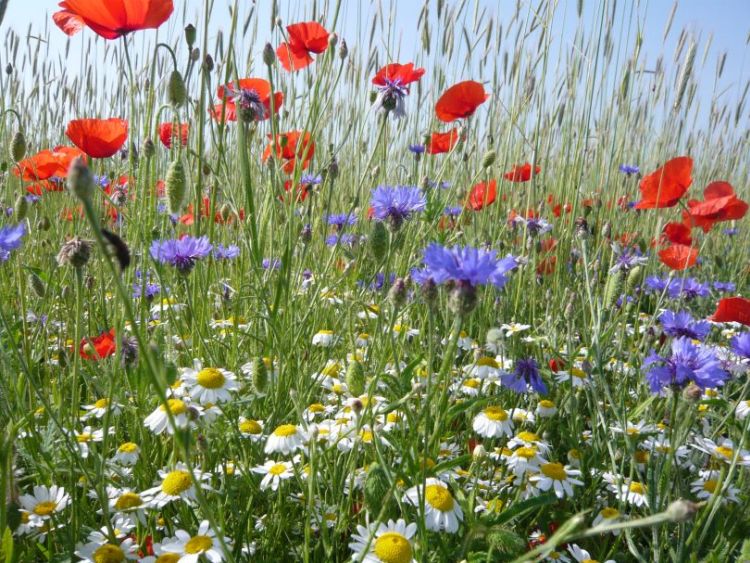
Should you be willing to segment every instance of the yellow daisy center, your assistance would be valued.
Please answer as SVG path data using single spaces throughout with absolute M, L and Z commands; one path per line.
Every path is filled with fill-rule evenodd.
M 53 513 L 57 506 L 57 502 L 49 500 L 51 501 L 43 501 L 35 505 L 33 512 L 39 516 L 47 516 Z
M 210 549 L 213 545 L 213 541 L 211 537 L 203 535 L 198 535 L 191 538 L 185 545 L 185 553 L 190 554 L 197 554 L 202 553 Z
M 539 437 L 535 433 L 527 431 L 522 431 L 517 434 L 516 438 L 524 442 L 528 443 L 539 442 Z
M 121 495 L 117 500 L 115 504 L 115 508 L 119 510 L 125 510 L 135 508 L 141 506 L 143 502 L 139 495 L 135 493 L 131 492 L 126 492 Z
M 335 394 L 340 395 L 344 393 L 344 387 L 339 383 L 335 383 L 331 388 L 332 392 Z
M 91 433 L 85 432 L 76 436 L 76 441 L 79 443 L 86 443 L 90 441 L 92 437 Z
M 490 406 L 483 410 L 486 417 L 491 420 L 496 421 L 505 421 L 508 419 L 508 415 L 506 411 L 500 407 L 494 406 Z
M 297 426 L 290 424 L 285 424 L 276 428 L 273 433 L 275 436 L 282 437 L 289 437 L 295 435 L 297 432 Z
M 179 399 L 167 399 L 167 407 L 173 415 L 178 415 L 183 414 L 187 411 L 187 407 L 185 403 Z M 160 410 L 166 412 L 165 404 L 160 405 Z
M 645 492 L 645 486 L 638 482 L 632 482 L 629 486 L 629 491 L 636 494 L 643 495 Z
M 334 333 L 334 331 L 325 329 L 327 330 L 322 330 L 318 331 L 318 335 L 325 336 L 332 336 Z
M 470 378 L 472 379 L 468 379 L 462 384 L 466 387 L 472 388 L 473 389 L 477 389 L 480 387 L 481 383 L 480 379 L 474 378 Z
M 378 537 L 374 542 L 373 551 L 380 561 L 387 563 L 409 563 L 412 559 L 412 548 L 410 543 L 405 536 L 397 532 L 385 532 Z
M 118 451 L 118 452 L 123 453 L 134 453 L 138 451 L 138 445 L 132 442 L 126 442 L 119 446 Z
M 397 423 L 401 422 L 401 416 L 397 413 L 392 412 L 387 414 L 386 419 L 388 423 Z
M 120 547 L 112 544 L 105 544 L 96 549 L 93 555 L 93 561 L 96 563 L 119 563 L 125 561 L 125 555 Z
M 243 420 L 239 425 L 239 430 L 243 433 L 256 435 L 261 433 L 262 429 L 260 425 L 257 421 L 253 420 Z
M 634 456 L 637 463 L 642 464 L 644 464 L 648 462 L 649 457 L 649 453 L 647 451 L 641 450 L 637 450 L 639 451 L 636 451 Z
M 545 399 L 540 401 L 539 404 L 540 407 L 546 409 L 553 409 L 555 406 L 553 402 Z
M 171 553 L 161 554 L 156 560 L 155 563 L 177 563 L 181 557 L 181 554 Z
M 620 514 L 618 510 L 614 508 L 608 507 L 606 507 L 601 510 L 601 513 L 602 517 L 606 519 L 610 519 L 618 517 Z
M 275 476 L 278 476 L 283 474 L 286 470 L 287 469 L 285 465 L 281 463 L 277 463 L 270 467 L 269 472 L 271 474 Z
M 546 476 L 554 480 L 561 481 L 565 480 L 567 478 L 567 474 L 562 464 L 557 462 L 548 463 L 542 464 L 540 468 L 542 473 Z
M 724 457 L 725 458 L 731 458 L 733 454 L 733 449 L 727 446 L 719 446 L 715 448 L 715 452 L 720 456 Z
M 312 403 L 308 408 L 308 410 L 312 413 L 321 413 L 325 411 L 325 406 L 319 403 Z
M 496 369 L 499 368 L 499 365 L 495 359 L 491 357 L 487 356 L 488 357 L 482 357 L 476 361 L 477 366 L 482 366 L 491 367 Z
M 187 471 L 179 470 L 175 470 L 167 474 L 162 483 L 161 489 L 166 495 L 175 496 L 188 490 L 192 483 L 191 475 Z
M 703 489 L 708 492 L 712 494 L 714 493 L 718 485 L 718 481 L 713 479 L 710 479 L 705 481 L 703 485 Z
M 323 375 L 333 377 L 337 377 L 341 371 L 341 365 L 338 363 L 333 363 L 326 366 L 322 371 Z
M 223 373 L 219 369 L 210 367 L 199 370 L 196 379 L 197 383 L 202 387 L 209 389 L 217 389 L 223 387 L 226 379 Z
M 528 460 L 533 458 L 537 455 L 537 451 L 535 447 L 521 447 L 514 451 L 516 456 L 524 458 Z
M 102 409 L 107 407 L 109 404 L 109 399 L 107 398 L 103 398 L 98 400 L 94 403 L 94 407 L 98 409 Z
M 454 505 L 454 500 L 448 489 L 440 485 L 433 484 L 426 487 L 425 494 L 425 498 L 427 503 L 434 508 L 442 512 L 447 512 L 452 510 Z

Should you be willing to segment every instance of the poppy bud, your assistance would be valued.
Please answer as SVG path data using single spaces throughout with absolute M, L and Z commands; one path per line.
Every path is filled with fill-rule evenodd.
M 328 38 L 328 43 L 329 49 L 335 49 L 338 43 L 338 35 L 335 33 L 331 33 Z
M 328 176 L 331 180 L 335 180 L 338 177 L 339 171 L 338 163 L 336 158 L 332 157 L 327 170 Z
M 223 221 L 227 221 L 229 218 L 232 212 L 232 208 L 231 207 L 228 203 L 224 203 L 220 208 L 219 212 L 220 216 Z
M 46 294 L 46 287 L 42 279 L 36 274 L 32 272 L 29 277 L 29 285 L 34 292 L 39 298 L 43 298 Z
M 13 66 L 9 63 L 8 63 L 5 68 L 5 71 L 7 75 L 8 75 L 12 74 L 13 70 Z
M 156 149 L 154 142 L 151 138 L 147 138 L 143 144 L 143 153 L 146 158 L 150 158 L 155 155 Z
M 169 77 L 167 91 L 169 101 L 173 107 L 180 107 L 185 103 L 187 96 L 187 92 L 185 83 L 181 74 L 178 70 L 173 70 Z
M 25 136 L 21 130 L 18 130 L 14 135 L 11 142 L 11 147 L 10 154 L 13 160 L 17 162 L 23 159 L 26 153 L 27 147 Z
M 192 47 L 195 42 L 196 38 L 196 28 L 192 24 L 188 24 L 184 29 L 186 41 L 189 47 Z
M 361 363 L 357 361 L 352 361 L 348 366 L 345 378 L 346 383 L 349 391 L 352 395 L 357 396 L 362 395 L 365 391 L 365 385 L 366 381 L 364 369 Z
M 381 222 L 377 222 L 373 226 L 371 234 L 369 238 L 369 246 L 371 254 L 376 261 L 380 262 L 385 258 L 388 247 L 388 234 L 384 226 Z
M 640 281 L 642 270 L 642 266 L 635 266 L 629 273 L 626 280 L 626 290 L 631 291 L 636 287 Z
M 184 167 L 180 159 L 176 159 L 171 163 L 166 175 L 165 186 L 165 190 L 169 206 L 169 213 L 174 214 L 179 213 L 185 194 L 187 181 Z
M 370 91 L 369 95 L 369 99 L 370 103 L 375 103 L 378 97 L 378 93 L 375 91 Z
M 191 50 L 190 55 L 190 60 L 193 62 L 197 62 L 200 58 L 200 49 L 196 47 Z
M 51 222 L 50 221 L 46 216 L 42 216 L 38 221 L 36 227 L 41 231 L 45 231 L 49 230 L 51 226 Z
M 608 221 L 604 223 L 600 232 L 602 238 L 609 239 L 611 236 L 611 223 Z
M 496 152 L 491 149 L 486 151 L 483 157 L 482 166 L 484 169 L 490 168 L 495 161 L 496 157 Z
M 276 57 L 275 52 L 272 45 L 267 42 L 264 47 L 262 55 L 263 62 L 268 66 L 273 65 L 276 61 Z
M 19 195 L 14 205 L 14 212 L 16 221 L 19 222 L 23 220 L 26 216 L 28 212 L 28 202 L 25 196 Z
M 69 190 L 74 193 L 77 197 L 83 201 L 90 201 L 95 189 L 93 177 L 85 161 L 82 157 L 77 157 L 72 162 L 69 168 L 67 178 L 67 185 Z
M 264 394 L 268 385 L 268 372 L 263 358 L 258 357 L 253 360 L 252 365 L 252 382 L 254 388 L 258 394 Z
M 348 47 L 346 41 L 342 39 L 339 49 L 338 53 L 339 57 L 341 60 L 345 60 L 347 58 L 348 54 Z
M 209 73 L 213 71 L 214 67 L 214 61 L 211 55 L 207 53 L 204 59 L 202 67 L 204 72 Z

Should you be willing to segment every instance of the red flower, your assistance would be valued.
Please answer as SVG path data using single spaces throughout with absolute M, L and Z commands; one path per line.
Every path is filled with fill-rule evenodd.
M 488 99 L 490 95 L 486 93 L 481 83 L 473 81 L 463 81 L 452 86 L 444 92 L 437 102 L 435 108 L 436 113 L 439 120 L 445 122 L 450 122 L 454 120 L 471 116 L 481 104 L 482 104 Z
M 557 256 L 552 255 L 544 258 L 540 260 L 537 266 L 536 270 L 538 275 L 549 275 L 554 273 L 556 267 L 557 261 Z
M 277 159 L 284 161 L 283 170 L 288 174 L 293 174 L 298 159 L 301 159 L 301 168 L 306 170 L 310 161 L 314 155 L 315 145 L 311 138 L 311 133 L 304 131 L 292 131 L 284 133 L 278 134 L 275 143 L 269 143 L 264 150 L 262 158 L 265 163 L 270 157 L 273 149 Z M 273 138 L 269 133 L 268 138 Z
M 391 63 L 381 68 L 376 74 L 372 81 L 375 86 L 384 87 L 388 85 L 386 81 L 394 82 L 398 82 L 401 87 L 406 87 L 410 84 L 419 80 L 425 73 L 425 68 L 419 68 L 415 69 L 413 63 L 404 64 L 396 63 Z
M 691 157 L 678 157 L 667 161 L 662 167 L 641 179 L 640 186 L 642 200 L 636 204 L 635 209 L 665 208 L 672 207 L 681 199 L 688 189 L 692 182 L 692 170 L 693 162 Z
M 488 182 L 481 182 L 473 186 L 468 199 L 467 204 L 473 211 L 478 211 L 492 204 L 496 198 L 496 189 L 497 183 L 494 179 Z
M 504 179 L 517 183 L 529 181 L 532 177 L 539 174 L 542 168 L 538 165 L 534 166 L 533 175 L 532 172 L 532 168 L 530 163 L 527 162 L 521 165 L 516 165 L 508 172 L 504 174 Z
M 688 202 L 689 211 L 683 214 L 686 224 L 693 226 L 701 227 L 706 232 L 710 231 L 713 225 L 717 222 L 741 219 L 748 212 L 748 204 L 737 197 L 732 186 L 728 182 L 719 181 L 709 184 L 704 191 L 704 202 L 692 200 Z
M 659 257 L 662 263 L 674 270 L 684 270 L 695 265 L 698 257 L 698 249 L 682 244 L 674 244 L 659 252 Z
M 114 354 L 116 350 L 115 339 L 114 341 L 115 333 L 114 328 L 92 339 L 86 338 L 82 339 L 79 346 L 79 353 L 82 358 L 88 360 L 99 360 L 110 356 Z
M 712 316 L 707 319 L 714 322 L 736 322 L 750 327 L 750 299 L 739 297 L 723 298 L 718 302 L 716 310 Z
M 675 244 L 691 246 L 692 242 L 691 231 L 690 227 L 682 223 L 670 222 L 664 226 L 662 233 L 662 239 Z
M 118 118 L 109 119 L 83 119 L 73 120 L 68 123 L 66 134 L 71 141 L 88 155 L 93 158 L 107 158 L 117 153 L 126 141 L 128 134 L 128 122 Z
M 271 113 L 271 86 L 268 81 L 260 78 L 243 78 L 238 81 L 239 87 L 238 89 L 233 82 L 218 87 L 217 94 L 220 102 L 208 110 L 214 119 L 221 120 L 223 114 L 225 121 L 236 121 L 237 117 L 236 108 L 236 103 L 237 91 L 246 91 L 257 94 L 258 97 L 265 110 L 263 115 L 254 116 L 255 119 L 260 121 L 268 119 Z M 279 109 L 283 103 L 284 97 L 282 92 L 275 92 L 273 95 L 273 107 L 274 113 L 278 113 Z
M 53 15 L 54 22 L 66 35 L 73 35 L 86 25 L 96 33 L 106 39 L 115 39 L 133 31 L 157 28 L 169 18 L 173 11 L 173 0 L 64 0 L 58 4 L 62 10 Z
M 171 122 L 160 123 L 158 130 L 159 137 L 162 143 L 166 148 L 171 149 L 173 138 L 177 139 L 178 133 L 175 131 L 173 135 L 173 123 Z M 180 142 L 183 147 L 188 144 L 189 123 L 179 124 L 179 132 Z
M 431 135 L 430 141 L 426 149 L 427 154 L 438 154 L 450 152 L 459 140 L 459 128 L 454 128 L 445 133 L 440 133 L 436 132 Z
M 53 177 L 58 177 L 62 178 L 66 176 L 71 163 L 74 159 L 80 156 L 85 156 L 83 152 L 76 148 L 63 146 L 59 146 L 52 149 L 44 150 L 21 161 L 13 168 L 15 176 L 21 176 L 24 181 L 38 181 L 47 180 Z
M 284 69 L 288 71 L 297 71 L 310 65 L 314 61 L 310 53 L 321 54 L 327 49 L 330 34 L 323 26 L 316 22 L 303 22 L 290 25 L 286 27 L 289 41 L 282 43 L 277 47 L 276 54 Z

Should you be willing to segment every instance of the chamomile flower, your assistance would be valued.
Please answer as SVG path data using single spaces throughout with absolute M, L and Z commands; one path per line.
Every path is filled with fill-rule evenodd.
M 334 331 L 326 329 L 322 329 L 317 332 L 313 337 L 312 342 L 313 346 L 317 346 L 326 348 L 334 346 L 338 342 L 339 338 Z
M 736 416 L 739 420 L 744 420 L 750 413 L 750 400 L 744 400 L 739 402 L 735 410 Z
M 170 421 L 167 409 L 172 415 L 174 421 L 174 425 L 179 429 L 184 429 L 191 425 L 191 421 L 195 413 L 199 415 L 200 411 L 195 405 L 191 405 L 188 401 L 184 401 L 181 399 L 171 398 L 166 401 L 166 406 L 163 404 L 159 405 L 144 421 L 144 425 L 155 434 L 159 435 L 166 431 L 170 434 L 174 434 L 174 428 Z
M 740 491 L 737 487 L 728 486 L 723 490 L 724 486 L 720 478 L 721 474 L 720 471 L 710 470 L 708 471 L 701 471 L 699 479 L 691 482 L 691 491 L 699 500 L 711 500 L 715 495 L 720 495 L 719 499 L 721 503 L 732 502 L 738 503 L 740 499 L 736 496 Z
M 581 563 L 598 563 L 598 561 L 592 558 L 591 554 L 587 551 L 581 548 L 575 544 L 570 544 L 568 547 L 569 552 L 573 557 L 576 562 Z M 617 563 L 613 560 L 607 560 L 602 563 Z
M 592 527 L 595 527 L 599 525 L 611 525 L 623 520 L 623 515 L 615 507 L 604 506 L 597 514 L 592 523 Z M 610 533 L 614 535 L 619 535 L 620 530 L 614 530 Z
M 119 543 L 109 543 L 104 537 L 104 541 L 93 540 L 83 545 L 78 547 L 75 553 L 83 563 L 118 563 L 138 559 L 138 546 L 133 538 L 128 537 Z
M 234 373 L 222 368 L 210 367 L 203 367 L 200 361 L 196 360 L 193 368 L 181 368 L 181 378 L 188 386 L 190 395 L 194 400 L 202 404 L 210 403 L 214 404 L 229 401 L 232 397 L 231 393 L 239 388 Z
M 548 418 L 554 416 L 557 412 L 557 408 L 553 402 L 547 399 L 543 399 L 538 402 L 537 407 L 535 411 L 538 417 L 544 418 Z
M 81 432 L 73 431 L 72 435 L 75 440 L 79 454 L 82 459 L 86 459 L 89 454 L 89 444 L 97 442 L 101 442 L 103 438 L 103 429 L 93 430 L 90 426 L 86 426 Z
M 504 337 L 508 338 L 527 330 L 531 328 L 531 325 L 522 324 L 520 323 L 512 322 L 510 323 L 501 325 L 500 329 L 504 332 Z
M 109 508 L 110 512 L 124 517 L 134 525 L 137 521 L 144 525 L 146 524 L 146 517 L 145 510 L 149 505 L 151 498 L 129 489 L 120 489 L 110 486 L 106 488 L 109 501 Z
M 304 449 L 304 443 L 307 438 L 302 428 L 293 424 L 282 424 L 274 429 L 267 439 L 264 450 L 268 454 L 277 452 L 284 454 L 290 454 L 299 449 Z
M 248 438 L 252 441 L 256 442 L 263 439 L 263 434 L 264 422 L 261 420 L 249 419 L 244 417 L 240 417 L 238 423 L 238 429 L 240 433 L 244 438 Z
M 162 542 L 161 548 L 164 553 L 168 554 L 172 553 L 180 555 L 177 563 L 198 563 L 202 555 L 212 563 L 219 563 L 224 561 L 223 549 L 215 531 L 211 529 L 208 520 L 203 520 L 200 524 L 196 535 L 192 536 L 184 530 L 177 530 L 174 538 L 168 541 Z M 223 540 L 227 548 L 231 548 L 231 539 L 225 536 Z
M 437 531 L 444 530 L 449 533 L 456 533 L 463 518 L 462 508 L 452 495 L 446 484 L 436 478 L 428 478 L 423 486 L 415 486 L 406 491 L 403 501 L 416 507 L 420 507 L 420 498 L 424 499 L 425 513 L 425 525 L 428 530 Z
M 281 481 L 289 479 L 294 476 L 293 467 L 292 462 L 268 460 L 263 465 L 252 468 L 252 472 L 263 475 L 260 485 L 260 490 L 265 490 L 269 488 L 273 491 L 278 490 Z
M 513 423 L 508 412 L 497 406 L 487 406 L 484 410 L 474 417 L 472 424 L 473 430 L 482 437 L 491 438 L 506 436 L 510 437 L 513 433 Z
M 210 491 L 210 487 L 204 482 L 210 479 L 210 474 L 204 473 L 199 468 L 194 468 L 192 474 L 186 465 L 182 463 L 178 463 L 174 469 L 168 471 L 160 469 L 158 473 L 161 480 L 160 484 L 143 492 L 142 495 L 152 496 L 151 505 L 157 508 L 161 508 L 170 502 L 182 500 L 188 504 L 192 504 L 196 500 L 195 491 L 196 485 Z
M 386 523 L 371 524 L 367 527 L 357 525 L 357 532 L 352 534 L 352 540 L 348 547 L 353 551 L 352 561 L 364 563 L 411 563 L 416 561 L 413 556 L 413 547 L 412 540 L 417 530 L 416 524 L 412 523 L 407 525 L 403 518 L 396 521 L 390 520 Z
M 732 463 L 735 457 L 737 458 L 737 465 L 750 466 L 750 452 L 735 447 L 733 441 L 728 439 L 723 439 L 721 443 L 717 443 L 710 439 L 702 437 L 696 437 L 694 447 L 699 450 L 710 455 L 713 460 L 729 464 Z
M 113 461 L 121 465 L 128 466 L 132 466 L 136 464 L 139 458 L 140 452 L 139 446 L 133 442 L 124 442 L 118 447 L 113 459 Z
M 120 414 L 122 409 L 122 405 L 111 402 L 109 398 L 102 398 L 91 404 L 85 405 L 81 408 L 87 412 L 80 416 L 80 420 L 84 421 L 93 418 L 103 418 L 108 411 L 110 412 L 110 416 L 115 416 Z
M 385 419 L 385 423 L 383 424 L 382 429 L 385 432 L 390 432 L 396 429 L 403 428 L 405 424 L 404 413 L 397 411 L 391 411 L 386 414 Z
M 31 514 L 34 519 L 46 520 L 57 515 L 65 509 L 70 502 L 70 496 L 66 493 L 64 488 L 53 485 L 49 487 L 38 485 L 33 487 L 33 493 L 21 495 L 20 499 L 21 508 Z
M 491 379 L 496 380 L 504 373 L 495 357 L 487 356 L 482 356 L 473 363 L 465 368 L 465 372 L 467 376 L 484 380 L 485 379 Z
M 648 506 L 647 489 L 646 485 L 638 481 L 628 479 L 624 482 L 616 480 L 610 482 L 610 488 L 617 498 L 621 501 L 639 507 Z
M 580 476 L 581 472 L 556 462 L 546 462 L 539 465 L 539 473 L 529 477 L 529 481 L 535 484 L 538 489 L 544 491 L 553 490 L 558 498 L 570 497 L 574 497 L 573 485 L 583 485 L 583 482 L 574 477 Z
M 557 371 L 555 378 L 556 382 L 561 383 L 569 381 L 574 388 L 582 388 L 590 384 L 591 381 L 587 373 L 579 367 L 572 367 L 569 371 L 561 370 Z
M 527 473 L 535 473 L 539 471 L 539 466 L 546 461 L 539 455 L 538 449 L 534 446 L 524 446 L 514 450 L 505 460 L 507 466 L 519 480 Z
M 519 447 L 533 447 L 543 455 L 547 455 L 550 450 L 549 444 L 540 438 L 538 434 L 528 431 L 521 431 L 508 441 L 507 446 L 508 448 L 513 449 Z
M 656 427 L 652 424 L 647 423 L 644 421 L 640 421 L 636 423 L 628 422 L 624 430 L 621 425 L 617 424 L 610 427 L 612 431 L 617 434 L 626 434 L 632 438 L 637 438 L 642 436 L 645 434 L 650 434 L 656 432 Z

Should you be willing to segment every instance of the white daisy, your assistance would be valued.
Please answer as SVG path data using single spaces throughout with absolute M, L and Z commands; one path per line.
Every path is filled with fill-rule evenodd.
M 291 424 L 284 424 L 277 427 L 268 437 L 264 450 L 266 454 L 277 452 L 284 454 L 289 454 L 299 449 L 304 449 L 304 444 L 306 437 L 304 432 L 301 427 Z
M 124 442 L 118 447 L 113 459 L 116 463 L 127 466 L 131 466 L 137 463 L 140 453 L 140 449 L 138 445 L 132 442 Z
M 194 368 L 181 368 L 181 378 L 189 388 L 190 395 L 193 399 L 202 404 L 212 404 L 229 401 L 232 397 L 231 392 L 236 391 L 239 387 L 234 373 L 222 368 L 210 367 L 203 367 L 199 360 L 194 360 Z
M 491 438 L 506 436 L 510 437 L 513 433 L 513 423 L 507 411 L 497 406 L 487 406 L 484 410 L 474 417 L 472 424 L 473 430 L 482 437 Z
M 70 496 L 66 493 L 64 488 L 54 485 L 49 487 L 38 485 L 33 487 L 33 494 L 25 494 L 20 497 L 21 508 L 30 513 L 32 518 L 37 519 L 46 520 L 64 510 L 70 502 Z
M 117 403 L 112 403 L 109 398 L 102 398 L 91 404 L 82 406 L 82 409 L 86 411 L 83 415 L 80 416 L 80 420 L 84 421 L 90 418 L 103 418 L 109 410 L 111 416 L 119 415 L 122 409 L 122 405 Z
M 262 440 L 263 436 L 262 434 L 264 426 L 264 422 L 262 420 L 248 419 L 240 416 L 238 424 L 238 430 L 243 437 L 251 439 L 251 441 L 258 441 Z
M 162 482 L 157 486 L 146 490 L 141 494 L 152 497 L 151 505 L 157 508 L 161 508 L 170 502 L 181 500 L 189 504 L 196 500 L 195 491 L 196 484 L 210 491 L 210 487 L 202 481 L 210 479 L 211 475 L 203 472 L 199 468 L 194 468 L 192 474 L 184 463 L 178 463 L 172 471 L 159 470 L 159 476 Z
M 166 401 L 167 405 L 161 404 L 144 420 L 144 425 L 148 428 L 155 434 L 159 435 L 166 431 L 170 434 L 174 434 L 174 428 L 170 421 L 167 408 L 172 415 L 174 421 L 174 425 L 179 429 L 184 429 L 191 425 L 192 417 L 200 414 L 200 408 L 181 399 L 171 398 Z
M 287 480 L 294 476 L 293 469 L 293 463 L 284 461 L 280 462 L 272 460 L 268 460 L 263 465 L 252 468 L 252 472 L 263 475 L 260 485 L 261 490 L 265 490 L 269 488 L 274 491 L 277 490 L 282 480 Z
M 721 473 L 718 471 L 700 471 L 700 477 L 695 481 L 691 482 L 691 492 L 696 495 L 699 500 L 709 500 L 716 495 L 721 495 L 719 499 L 721 503 L 732 502 L 739 502 L 738 494 L 740 491 L 737 487 L 727 486 L 725 489 L 723 483 L 720 479 Z
M 334 331 L 323 329 L 325 330 L 320 330 L 313 336 L 312 343 L 314 346 L 327 347 L 332 347 L 337 343 L 339 338 Z
M 546 463 L 542 463 L 539 468 L 540 473 L 529 477 L 529 481 L 535 484 L 537 488 L 543 491 L 554 490 L 556 496 L 561 499 L 566 496 L 570 497 L 574 496 L 573 485 L 583 485 L 583 482 L 573 477 L 582 475 L 580 471 L 566 467 L 559 463 L 555 462 L 550 462 Z
M 200 524 L 197 534 L 193 536 L 183 530 L 177 530 L 174 538 L 167 542 L 162 542 L 161 548 L 164 553 L 172 553 L 181 555 L 177 563 L 198 563 L 202 555 L 212 563 L 219 563 L 224 561 L 223 549 L 215 531 L 211 529 L 208 520 L 203 520 Z M 227 536 L 222 539 L 227 548 L 231 550 L 231 540 Z
M 83 563 L 121 562 L 138 559 L 138 546 L 133 539 L 128 537 L 118 544 L 108 543 L 105 537 L 103 542 L 96 539 L 78 547 L 75 553 Z
M 371 523 L 367 528 L 358 524 L 356 533 L 352 534 L 352 542 L 348 545 L 354 553 L 352 557 L 353 561 L 364 563 L 414 563 L 412 539 L 417 531 L 417 525 L 413 523 L 407 525 L 403 518 L 396 521 L 389 520 L 387 524 L 381 523 L 377 525 Z
M 416 486 L 406 491 L 403 501 L 416 507 L 420 506 L 420 498 L 424 498 L 425 512 L 425 524 L 428 529 L 434 531 L 444 530 L 450 533 L 456 533 L 463 518 L 463 511 L 452 495 L 446 484 L 436 478 L 428 478 L 423 486 Z
M 597 560 L 593 559 L 589 552 L 581 548 L 575 544 L 571 544 L 567 547 L 571 555 L 572 555 L 576 562 L 583 563 L 597 563 Z M 607 560 L 602 563 L 617 563 L 613 560 Z

